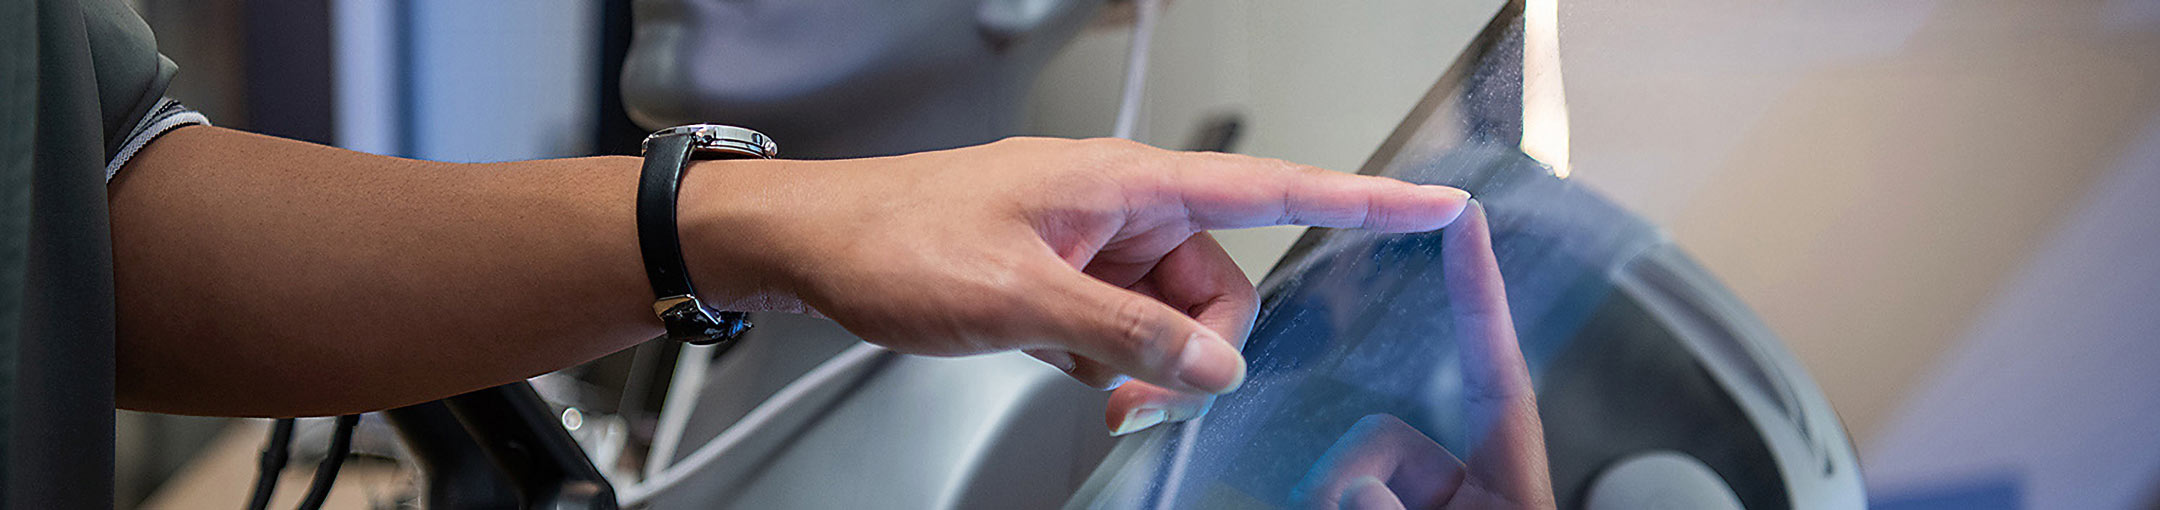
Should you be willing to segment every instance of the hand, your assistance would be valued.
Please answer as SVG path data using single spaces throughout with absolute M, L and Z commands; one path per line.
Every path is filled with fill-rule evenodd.
M 1474 203 L 1443 236 L 1444 271 L 1464 367 L 1464 411 L 1467 424 L 1483 438 L 1467 464 L 1423 434 L 1392 415 L 1376 414 L 1361 419 L 1323 455 L 1319 462 L 1292 491 L 1292 498 L 1301 508 L 1374 510 L 1425 509 L 1547 509 L 1555 506 L 1533 388 L 1514 333 L 1483 210 Z
M 869 341 L 906 353 L 958 356 L 1021 349 L 1090 385 L 1115 389 L 1106 417 L 1111 430 L 1121 433 L 1201 414 L 1215 395 L 1238 387 L 1246 369 L 1239 353 L 1258 307 L 1252 285 L 1206 230 L 1294 224 L 1404 232 L 1440 229 L 1461 213 L 1469 194 L 1456 189 L 1339 173 L 1273 160 L 1222 154 L 1165 151 L 1121 140 L 1012 139 L 982 146 L 893 157 L 835 161 L 726 161 L 701 163 L 686 176 L 682 227 L 694 276 L 705 292 L 736 298 L 737 308 L 790 310 L 824 315 Z

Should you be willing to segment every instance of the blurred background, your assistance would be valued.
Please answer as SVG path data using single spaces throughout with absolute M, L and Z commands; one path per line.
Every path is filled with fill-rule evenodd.
M 1562 149 L 1567 173 L 1663 227 L 1754 309 L 1803 361 L 1851 431 L 1877 508 L 2160 509 L 2160 271 L 2160 43 L 2160 0 L 2031 0 L 1748 2 L 1653 0 L 1620 3 L 1559 0 L 1559 49 L 1568 124 Z M 138 0 L 165 53 L 182 67 L 171 93 L 223 125 L 383 154 L 451 161 L 487 161 L 631 153 L 644 132 L 624 118 L 613 79 L 627 38 L 627 2 L 587 0 Z M 1174 0 L 1158 28 L 1139 139 L 1178 148 L 1210 125 L 1237 122 L 1236 151 L 1344 170 L 1357 169 L 1482 25 L 1495 0 Z M 245 499 L 260 423 L 121 413 L 118 476 L 122 507 L 233 508 Z M 1053 62 L 1028 102 L 1026 131 L 1052 136 L 1104 136 L 1112 125 L 1129 35 L 1118 23 L 1103 23 L 1084 34 Z M 1299 232 L 1273 228 L 1221 233 L 1222 240 L 1257 280 Z M 343 483 L 333 506 L 363 507 L 368 497 Z

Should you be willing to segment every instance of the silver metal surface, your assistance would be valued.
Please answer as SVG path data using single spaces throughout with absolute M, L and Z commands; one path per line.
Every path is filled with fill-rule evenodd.
M 660 298 L 655 300 L 652 306 L 656 315 L 663 315 L 681 305 L 688 303 L 695 308 L 699 310 L 704 310 L 706 309 L 696 297 L 691 295 L 678 295 Z
M 1865 508 L 1866 496 L 1857 456 L 1842 423 L 1805 369 L 1753 312 L 1673 244 L 1664 244 L 1643 254 L 1613 276 L 1615 287 L 1641 304 L 1701 365 L 1747 414 L 1772 454 L 1793 508 Z
M 651 141 L 658 138 L 686 134 L 692 136 L 692 150 L 696 152 L 729 154 L 764 159 L 776 158 L 780 152 L 777 143 L 762 133 L 752 129 L 720 124 L 690 124 L 663 129 L 650 134 L 641 144 L 641 150 L 647 150 Z
M 1740 510 L 1744 508 L 1737 498 L 1712 469 L 1693 457 L 1673 451 L 1660 450 L 1627 458 L 1602 472 L 1585 497 L 1584 510 L 1632 510 L 1656 508 L 1702 510 Z
M 741 450 L 653 501 L 653 509 L 880 508 L 935 509 L 994 509 L 1055 508 L 1070 496 L 1113 444 L 1100 420 L 1106 394 L 1080 384 L 1048 365 L 1017 353 L 963 358 L 898 357 L 864 371 L 854 384 L 816 396 L 750 436 Z M 683 445 L 701 444 L 788 382 L 860 340 L 828 321 L 789 315 L 769 316 L 714 368 Z

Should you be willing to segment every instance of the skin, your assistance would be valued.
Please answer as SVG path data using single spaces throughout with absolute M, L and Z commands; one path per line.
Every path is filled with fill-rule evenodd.
M 1527 510 L 1555 508 L 1541 423 L 1538 417 L 1534 389 L 1514 331 L 1484 212 L 1474 201 L 1458 222 L 1443 234 L 1443 267 L 1464 366 L 1464 414 L 1470 426 L 1486 431 L 1467 461 L 1460 459 L 1426 435 L 1392 415 L 1378 414 L 1365 417 L 1338 439 L 1291 492 L 1297 507 L 1320 510 L 1487 509 Z
M 110 187 L 119 335 L 118 400 L 123 408 L 183 414 L 265 416 L 340 414 L 406 405 L 531 377 L 625 348 L 660 334 L 638 254 L 632 199 L 639 159 L 612 157 L 457 165 L 381 157 L 213 127 L 185 127 L 161 137 L 138 154 Z M 1144 407 L 1195 416 L 1211 394 L 1233 390 L 1244 378 L 1241 346 L 1257 305 L 1252 288 L 1205 230 L 1296 224 L 1406 232 L 1439 229 L 1461 213 L 1469 196 L 1461 190 L 1337 173 L 1275 160 L 1162 150 L 1116 140 L 1010 139 L 980 146 L 881 158 L 830 161 L 742 160 L 697 162 L 684 178 L 679 214 L 686 259 L 703 298 L 723 309 L 819 313 L 872 342 L 903 352 L 944 357 L 1024 349 L 1099 387 L 1130 378 L 1111 398 L 1113 416 Z

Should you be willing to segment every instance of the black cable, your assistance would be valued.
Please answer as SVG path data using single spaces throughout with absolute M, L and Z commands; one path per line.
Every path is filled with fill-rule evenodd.
M 253 491 L 253 495 L 247 507 L 250 510 L 265 510 L 276 487 L 278 479 L 288 462 L 290 445 L 294 432 L 295 420 L 291 418 L 282 418 L 275 420 L 269 437 L 263 447 L 259 461 L 258 474 Z
M 359 420 L 360 415 L 346 415 L 337 417 L 330 446 L 315 473 L 305 497 L 297 508 L 301 510 L 319 510 L 325 502 L 345 458 L 349 452 L 353 434 Z

